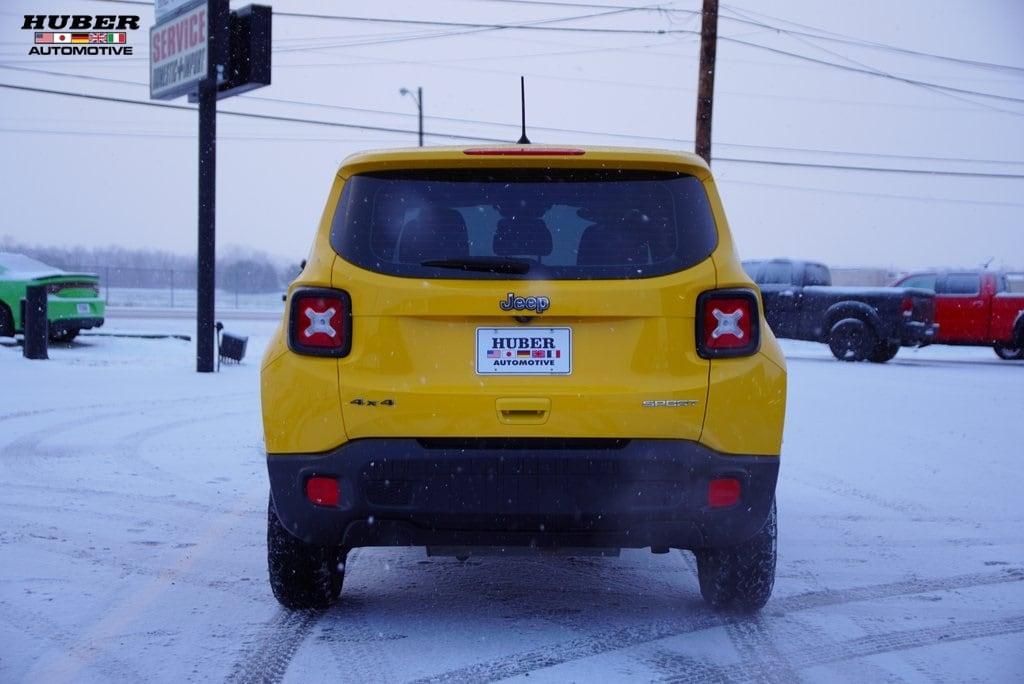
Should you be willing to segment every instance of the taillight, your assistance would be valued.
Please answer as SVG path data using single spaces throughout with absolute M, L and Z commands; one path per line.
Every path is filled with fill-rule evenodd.
M 753 291 L 742 289 L 725 289 L 705 292 L 698 297 L 696 317 L 697 351 L 702 358 L 716 358 L 746 356 L 756 353 L 759 348 L 759 320 L 758 299 Z
M 352 321 L 351 299 L 347 292 L 327 289 L 301 289 L 294 292 L 291 298 L 289 318 L 289 346 L 294 352 L 302 354 L 337 357 L 346 356 L 351 350 Z
M 577 148 L 561 148 L 541 147 L 530 145 L 531 146 L 487 148 L 470 148 L 462 150 L 464 154 L 470 156 L 580 156 L 585 155 L 585 150 Z
M 97 297 L 99 293 L 99 289 L 97 283 L 87 282 L 64 282 L 60 283 L 52 283 L 45 286 L 47 294 L 58 295 L 65 290 L 87 290 Z
M 903 316 L 910 318 L 913 314 L 913 301 L 911 297 L 907 296 L 902 299 L 901 304 L 901 311 Z

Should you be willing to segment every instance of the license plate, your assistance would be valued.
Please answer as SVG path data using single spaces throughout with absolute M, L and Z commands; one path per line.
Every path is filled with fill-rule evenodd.
M 570 328 L 478 328 L 476 332 L 476 373 L 481 374 L 508 375 L 569 375 L 572 371 L 572 332 Z
M 80 314 L 86 314 L 90 313 L 90 305 L 86 303 L 77 303 L 77 312 Z

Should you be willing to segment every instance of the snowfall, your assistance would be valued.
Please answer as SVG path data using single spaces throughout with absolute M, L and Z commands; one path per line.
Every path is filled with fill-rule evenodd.
M 268 587 L 265 551 L 267 486 L 259 411 L 258 366 L 275 320 L 226 320 L 228 330 L 250 336 L 246 361 L 215 374 L 195 374 L 193 344 L 182 340 L 90 336 L 50 349 L 50 361 L 27 361 L 8 337 L 0 345 L 0 682 L 221 681 L 743 681 L 1024 681 L 1024 362 L 1002 362 L 987 348 L 904 349 L 886 365 L 839 363 L 819 344 L 785 342 L 791 380 L 779 491 L 779 564 L 774 596 L 760 615 L 718 615 L 700 599 L 692 554 L 628 550 L 617 558 L 519 557 L 431 558 L 420 548 L 360 549 L 349 555 L 342 599 L 327 612 L 289 612 L 279 607 Z M 190 320 L 111 318 L 103 333 L 192 333 Z

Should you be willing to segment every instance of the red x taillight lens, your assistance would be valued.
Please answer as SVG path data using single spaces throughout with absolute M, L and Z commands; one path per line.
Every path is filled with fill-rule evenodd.
M 293 293 L 290 304 L 289 325 L 289 345 L 293 351 L 304 354 L 341 357 L 347 355 L 351 348 L 352 316 L 350 296 L 345 291 L 322 289 L 302 289 Z
M 696 317 L 697 325 L 697 351 L 702 358 L 714 358 L 746 356 L 756 353 L 759 348 L 759 318 L 758 299 L 753 291 L 742 289 L 728 289 L 704 292 L 698 297 Z

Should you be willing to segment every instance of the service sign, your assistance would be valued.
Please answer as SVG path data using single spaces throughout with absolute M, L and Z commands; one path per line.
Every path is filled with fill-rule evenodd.
M 150 87 L 152 99 L 170 99 L 195 91 L 200 81 L 208 76 L 208 5 L 203 2 L 175 17 L 153 26 L 150 31 Z

